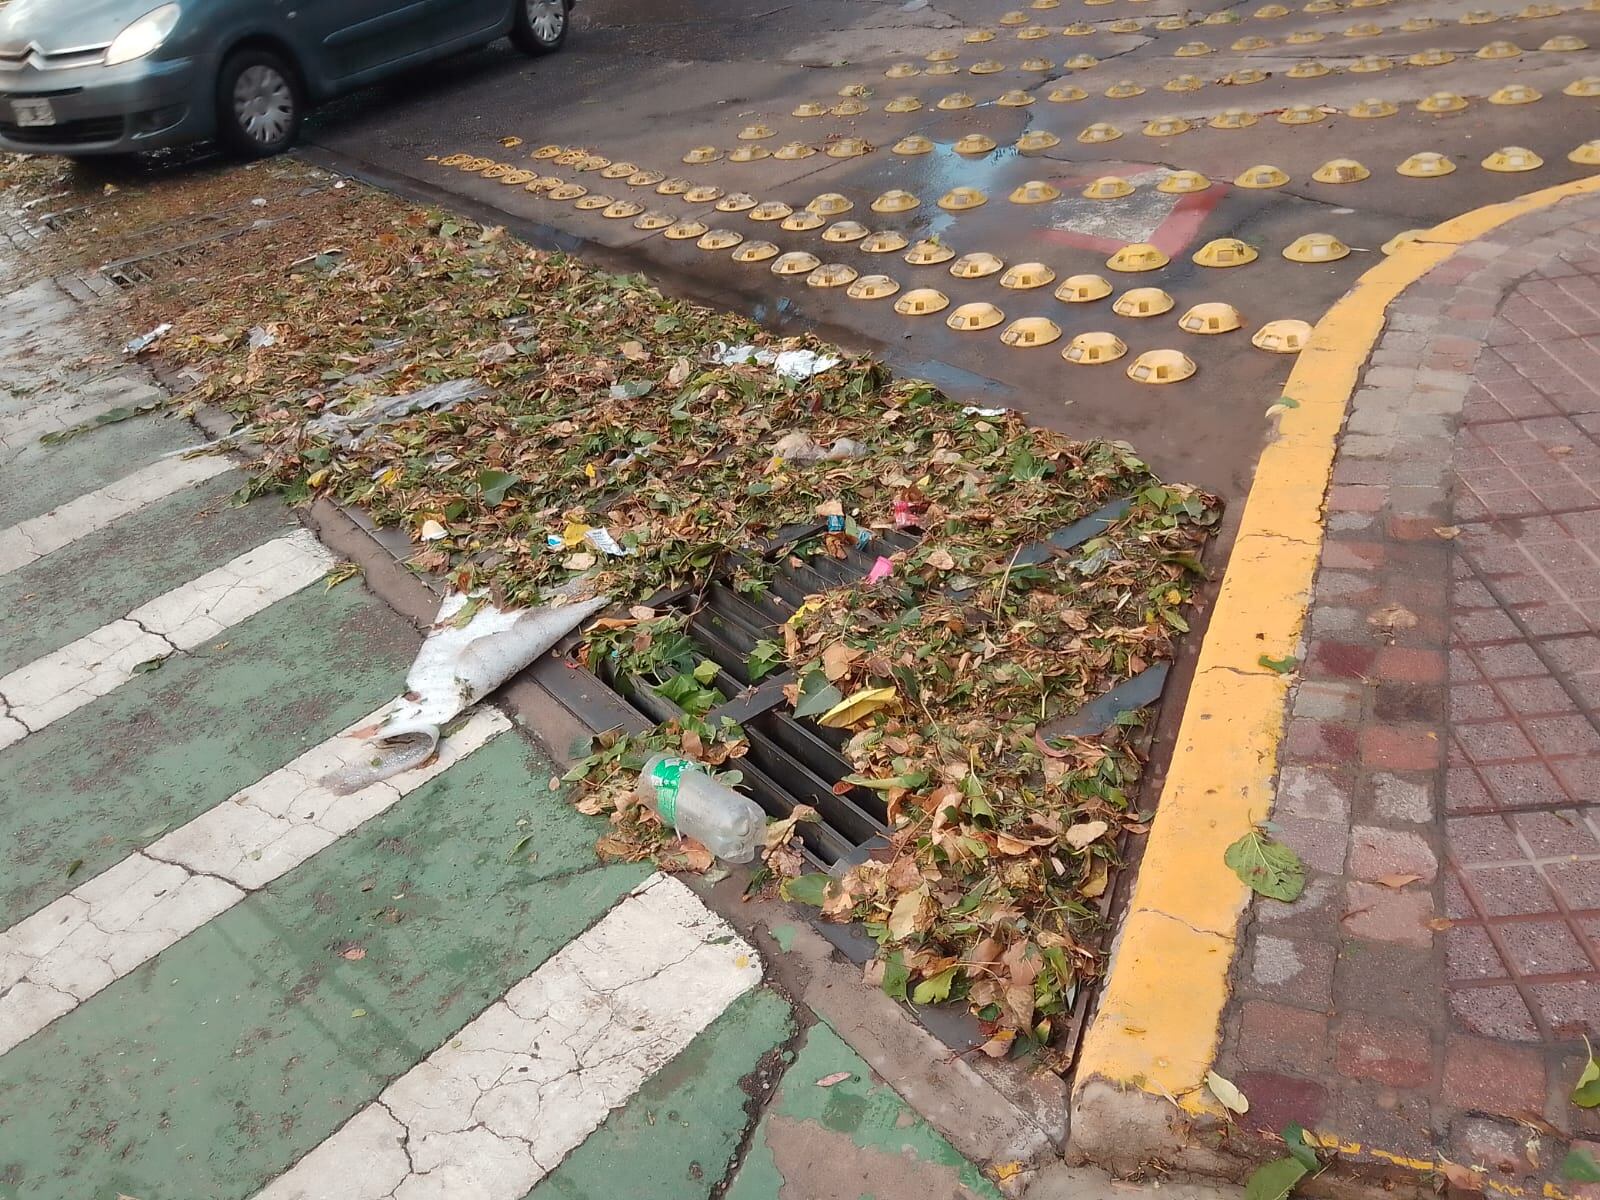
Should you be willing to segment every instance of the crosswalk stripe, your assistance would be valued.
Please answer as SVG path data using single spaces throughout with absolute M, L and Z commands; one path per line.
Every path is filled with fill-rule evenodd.
M 366 761 L 373 751 L 355 732 L 376 722 L 386 706 L 160 839 L 0 934 L 0 1055 L 7 1051 L 265 885 L 277 879 L 507 730 L 510 722 L 494 709 L 478 709 L 440 744 L 437 757 L 427 764 L 341 797 L 317 782 L 330 772 Z
M 16 414 L 0 415 L 0 463 L 11 463 L 32 448 L 38 447 L 40 436 L 59 432 L 104 416 L 118 409 L 147 405 L 163 400 L 165 393 L 149 384 L 118 373 L 63 388 L 55 398 L 36 403 Z
M 234 464 L 222 455 L 204 455 L 192 458 L 162 458 L 110 484 L 80 496 L 47 513 L 22 521 L 0 532 L 0 576 L 4 576 L 153 503 L 232 469 Z
M 763 971 L 757 953 L 677 879 L 656 874 L 384 1092 L 318 1147 L 258 1194 L 256 1200 L 377 1200 L 398 1195 L 410 1200 L 519 1200 L 733 1002 L 759 982 Z
M 307 531 L 301 530 L 268 542 L 136 608 L 120 618 L 0 678 L 0 750 L 120 686 L 141 663 L 179 651 L 191 650 L 323 576 L 336 559 Z

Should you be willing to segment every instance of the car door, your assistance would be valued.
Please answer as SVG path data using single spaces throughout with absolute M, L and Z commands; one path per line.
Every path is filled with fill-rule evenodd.
M 376 72 L 392 62 L 410 57 L 432 45 L 436 35 L 430 27 L 438 0 L 300 0 L 293 14 L 301 39 L 321 60 L 327 78 L 335 83 Z
M 498 26 L 503 26 L 511 10 L 509 0 L 431 0 L 433 10 L 429 19 L 436 45 L 444 45 L 463 38 L 481 34 Z

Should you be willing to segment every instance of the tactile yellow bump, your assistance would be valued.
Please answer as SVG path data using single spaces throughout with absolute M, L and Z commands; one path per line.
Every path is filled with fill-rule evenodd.
M 1098 275 L 1085 273 L 1070 276 L 1060 283 L 1053 294 L 1057 299 L 1067 303 L 1085 303 L 1099 300 L 1110 294 L 1113 290 L 1109 281 Z
M 1366 55 L 1358 59 L 1346 69 L 1352 73 L 1377 73 L 1387 71 L 1393 68 L 1394 64 L 1389 57 L 1378 55 Z
M 719 160 L 723 157 L 723 153 L 720 149 L 710 146 L 700 146 L 692 149 L 681 158 L 683 162 L 689 164 L 704 164 Z
M 1527 20 L 1543 19 L 1561 15 L 1564 10 L 1560 5 L 1552 3 L 1530 3 L 1516 13 L 1516 19 Z
M 1096 144 L 1110 142 L 1116 140 L 1122 136 L 1122 131 L 1113 125 L 1103 122 L 1096 122 L 1089 125 L 1077 135 L 1077 142 L 1087 144 Z
M 587 195 L 588 189 L 579 184 L 571 183 L 561 183 L 546 193 L 549 199 L 556 201 L 567 201 L 579 199 Z
M 967 332 L 981 331 L 997 326 L 1005 319 L 1003 311 L 989 302 L 977 301 L 960 305 L 950 313 L 946 320 L 946 325 L 953 330 Z
M 602 212 L 602 216 L 611 219 L 625 219 L 639 216 L 643 211 L 643 206 L 633 199 L 619 199 L 606 207 Z
M 1046 181 L 1030 180 L 1013 189 L 1008 198 L 1013 203 L 1030 205 L 1050 202 L 1060 197 L 1061 193 L 1060 189 Z
M 819 214 L 808 211 L 800 210 L 783 219 L 781 226 L 785 231 L 798 232 L 810 232 L 822 227 L 826 222 L 825 218 Z
M 1024 13 L 1019 11 L 1010 11 L 1001 16 L 996 23 L 1006 27 L 1013 27 L 1027 25 L 1031 19 Z
M 1127 354 L 1127 346 L 1113 333 L 1102 331 L 1094 331 L 1077 334 L 1062 351 L 1062 359 L 1077 365 L 1094 365 L 1114 361 Z
M 1348 38 L 1362 38 L 1378 36 L 1382 33 L 1381 27 L 1371 22 L 1359 22 L 1348 27 L 1344 31 L 1344 36 Z
M 1207 122 L 1210 128 L 1222 130 L 1236 130 L 1251 127 L 1258 123 L 1259 118 L 1256 114 L 1240 108 L 1227 108 Z
M 830 263 L 818 267 L 809 273 L 805 281 L 808 286 L 815 288 L 830 288 L 844 286 L 856 280 L 859 274 L 854 268 L 846 264 Z
M 1181 134 L 1192 128 L 1188 121 L 1176 116 L 1167 115 L 1157 117 L 1145 124 L 1142 131 L 1144 135 L 1152 137 L 1167 137 Z
M 986 154 L 994 150 L 996 146 L 994 139 L 985 134 L 979 133 L 969 133 L 958 139 L 952 146 L 953 152 L 966 156 L 974 156 Z
M 1211 180 L 1206 176 L 1196 171 L 1184 169 L 1172 172 L 1164 177 L 1157 185 L 1156 191 L 1168 194 L 1188 194 L 1203 191 L 1211 186 Z
M 1192 261 L 1200 266 L 1214 268 L 1228 268 L 1245 265 L 1256 260 L 1259 254 L 1256 249 L 1240 239 L 1232 237 L 1221 237 L 1209 241 L 1192 256 Z
M 1342 5 L 1339 0 L 1312 0 L 1303 6 L 1302 11 L 1309 14 L 1325 14 L 1340 11 Z
M 1239 329 L 1242 325 L 1242 317 L 1234 306 L 1226 302 L 1213 301 L 1199 303 L 1193 306 L 1179 318 L 1178 325 L 1185 332 L 1201 335 L 1216 335 Z
M 815 255 L 805 251 L 790 251 L 779 256 L 774 260 L 771 269 L 774 274 L 783 275 L 793 275 L 808 274 L 822 264 Z
M 1465 98 L 1455 93 L 1447 92 L 1435 92 L 1424 98 L 1416 104 L 1419 111 L 1435 114 L 1451 113 L 1466 109 L 1469 105 Z
M 1383 243 L 1379 250 L 1386 256 L 1394 254 L 1402 246 L 1418 240 L 1421 235 L 1427 231 L 1424 229 L 1411 229 L 1402 231 Z
M 927 239 L 918 242 L 912 246 L 904 257 L 904 261 L 911 265 L 921 266 L 942 264 L 955 257 L 955 251 L 950 247 L 936 240 Z
M 1246 169 L 1237 176 L 1234 181 L 1235 186 L 1252 189 L 1267 189 L 1279 187 L 1289 182 L 1289 176 L 1278 167 L 1268 164 L 1260 164 Z
M 1108 258 L 1106 265 L 1109 269 L 1127 273 L 1139 273 L 1158 269 L 1167 265 L 1170 261 L 1169 257 L 1157 247 L 1148 243 L 1131 243 L 1122 247 Z
M 1264 323 L 1252 337 L 1251 342 L 1257 348 L 1271 353 L 1290 354 L 1299 353 L 1309 341 L 1312 333 L 1312 326 L 1303 320 L 1293 319 L 1277 319 Z
M 1000 272 L 1004 266 L 1003 261 L 995 255 L 985 252 L 973 252 L 961 256 L 949 267 L 949 273 L 954 277 L 966 279 L 983 278 Z
M 1221 81 L 1225 86 L 1247 86 L 1265 81 L 1268 77 L 1265 72 L 1257 68 L 1250 67 L 1240 69 L 1225 75 Z
M 1051 102 L 1058 103 L 1077 102 L 1087 98 L 1087 91 L 1075 85 L 1062 85 L 1053 89 L 1047 94 L 1046 99 Z
M 1286 77 L 1295 79 L 1316 78 L 1325 76 L 1332 73 L 1332 69 L 1325 64 L 1317 60 L 1307 60 L 1290 67 L 1285 73 Z
M 1289 9 L 1282 4 L 1272 3 L 1257 9 L 1253 15 L 1255 19 L 1270 20 L 1289 16 Z
M 737 164 L 747 163 L 757 161 L 771 157 L 771 151 L 764 146 L 757 144 L 745 144 L 737 147 L 728 154 L 728 161 Z
M 501 177 L 500 182 L 506 186 L 521 186 L 538 179 L 537 172 L 521 169 L 512 171 Z
M 1430 67 L 1444 65 L 1456 61 L 1456 55 L 1449 51 L 1438 48 L 1430 48 L 1410 54 L 1406 60 L 1409 65 L 1419 67 Z
M 1107 27 L 1108 32 L 1118 34 L 1132 34 L 1140 32 L 1142 28 L 1142 22 L 1128 17 L 1110 22 Z
M 1002 332 L 1000 340 L 1006 346 L 1016 348 L 1032 348 L 1051 344 L 1061 337 L 1061 328 L 1048 318 L 1035 316 L 1022 318 L 1014 321 Z
M 600 171 L 601 177 L 609 179 L 623 179 L 628 178 L 635 174 L 639 169 L 636 164 L 628 162 L 614 162 Z
M 1075 70 L 1085 70 L 1090 69 L 1098 65 L 1099 61 L 1095 56 L 1088 54 L 1079 54 L 1070 58 L 1063 63 L 1064 68 Z
M 1047 38 L 1051 36 L 1050 31 L 1042 26 L 1030 26 L 1018 31 L 1016 37 L 1020 40 L 1028 41 Z
M 892 79 L 900 79 L 909 78 L 922 74 L 922 69 L 913 63 L 907 62 L 892 64 L 885 72 L 885 77 Z
M 1323 41 L 1326 35 L 1320 31 L 1312 30 L 1308 31 L 1296 31 L 1287 35 L 1285 39 L 1286 44 L 1293 45 L 1309 45 Z
M 1238 52 L 1247 52 L 1270 47 L 1272 43 L 1266 38 L 1255 35 L 1250 35 L 1236 40 L 1231 46 L 1231 50 Z
M 891 149 L 892 153 L 904 156 L 915 156 L 929 153 L 935 148 L 931 140 L 922 135 L 912 134 L 897 141 Z
M 1482 160 L 1482 167 L 1491 171 L 1503 173 L 1517 173 L 1534 170 L 1543 165 L 1543 159 L 1533 151 L 1524 147 L 1508 146 L 1496 150 Z
M 1508 84 L 1491 93 L 1488 99 L 1491 104 L 1502 105 L 1521 105 L 1535 102 L 1542 98 L 1542 93 L 1529 86 L 1521 84 Z
M 1350 255 L 1350 248 L 1334 236 L 1321 233 L 1311 233 L 1299 237 L 1281 252 L 1283 257 L 1291 261 L 1307 263 L 1332 262 Z
M 1029 7 L 1036 10 L 1049 10 L 1057 8 L 1060 4 L 1060 0 L 1033 0 Z
M 1398 165 L 1396 169 L 1399 175 L 1415 178 L 1437 178 L 1454 172 L 1457 168 L 1452 161 L 1440 153 L 1430 151 L 1413 154 Z
M 689 188 L 684 194 L 686 202 L 700 204 L 713 202 L 723 195 L 722 189 L 714 185 L 698 185 Z
M 670 196 L 686 194 L 693 185 L 687 180 L 677 177 L 672 177 L 662 181 L 655 187 L 658 194 Z
M 840 87 L 836 92 L 836 96 L 847 98 L 863 98 L 870 94 L 871 89 L 867 85 L 860 83 L 849 83 Z
M 1355 159 L 1337 158 L 1325 162 L 1313 172 L 1312 177 L 1316 182 L 1327 184 L 1349 184 L 1362 181 L 1370 177 L 1371 171 Z
M 1594 139 L 1579 145 L 1567 155 L 1569 161 L 1582 165 L 1600 165 L 1600 139 Z
M 1104 176 L 1091 181 L 1080 194 L 1086 199 L 1095 200 L 1112 200 L 1121 199 L 1133 194 L 1135 190 L 1134 186 L 1124 178 L 1116 176 Z
M 1584 98 L 1591 98 L 1600 97 L 1600 76 L 1590 75 L 1574 80 L 1563 88 L 1563 94 L 1573 97 Z
M 1032 73 L 1046 73 L 1054 70 L 1054 63 L 1048 59 L 1036 57 L 1026 59 L 1018 66 L 1021 71 Z
M 962 110 L 974 107 L 976 102 L 970 94 L 959 92 L 949 94 L 943 97 L 936 103 L 936 107 L 941 110 L 948 111 Z
M 1054 281 L 1057 273 L 1046 264 L 1038 262 L 1027 262 L 1014 265 L 1007 269 L 999 281 L 1002 288 L 1014 290 L 1028 290 L 1045 286 Z
M 846 294 L 850 299 L 871 300 L 886 298 L 895 294 L 901 289 L 899 283 L 890 276 L 879 274 L 873 274 L 859 277 L 849 284 Z
M 983 44 L 995 40 L 995 34 L 992 30 L 984 29 L 974 29 L 964 35 L 963 42 L 970 44 Z
M 1033 153 L 1049 149 L 1060 144 L 1061 139 L 1055 134 L 1046 130 L 1029 130 L 1020 135 L 1014 147 L 1021 153 Z
M 1151 318 L 1166 313 L 1174 307 L 1176 301 L 1160 287 L 1142 287 L 1128 290 L 1116 299 L 1112 306 L 1113 312 L 1120 316 L 1135 319 Z
M 1092 35 L 1095 31 L 1092 25 L 1079 21 L 1071 24 L 1062 31 L 1064 36 L 1076 37 Z
M 968 186 L 959 186 L 952 189 L 939 199 L 938 206 L 948 211 L 966 211 L 980 206 L 987 202 L 987 195 L 979 189 Z
M 636 172 L 627 179 L 628 186 L 639 187 L 652 187 L 662 182 L 665 178 L 663 172 L 647 169 Z
M 1306 104 L 1295 104 L 1287 107 L 1275 117 L 1277 122 L 1287 125 L 1303 125 L 1320 122 L 1326 119 L 1326 114 L 1317 106 Z
M 770 127 L 763 124 L 754 124 L 742 128 L 736 136 L 740 140 L 750 141 L 766 139 L 775 135 L 775 131 Z
M 925 70 L 925 74 L 929 76 L 941 76 L 958 74 L 961 68 L 957 62 L 942 62 L 930 64 Z
M 1000 73 L 1005 70 L 1004 65 L 996 60 L 985 59 L 973 64 L 968 70 L 971 75 L 984 75 Z
M 1523 51 L 1516 44 L 1503 40 L 1497 40 L 1487 43 L 1474 53 L 1474 58 L 1482 60 L 1498 60 L 1519 57 Z
M 913 194 L 902 189 L 892 189 L 881 194 L 870 203 L 872 211 L 880 213 L 901 213 L 910 211 L 920 206 L 920 199 Z
M 1171 92 L 1181 93 L 1199 90 L 1204 86 L 1204 82 L 1197 76 L 1192 74 L 1182 74 L 1162 84 L 1164 90 Z
M 955 50 L 947 48 L 941 48 L 929 52 L 925 57 L 924 61 L 932 63 L 943 63 L 956 61 L 959 56 Z
M 1418 17 L 1414 16 L 1406 19 L 1398 28 L 1401 32 L 1408 33 L 1420 32 L 1439 27 L 1440 23 L 1435 17 Z
M 735 231 L 714 229 L 701 236 L 696 244 L 699 249 L 707 251 L 716 251 L 730 249 L 740 244 L 745 240 L 743 235 Z
M 1461 25 L 1477 25 L 1491 23 L 1499 19 L 1496 14 L 1487 10 L 1469 10 L 1458 20 Z
M 758 221 L 779 221 L 791 215 L 793 211 L 789 205 L 780 201 L 768 201 L 759 204 L 749 210 L 749 218 Z
M 1157 385 L 1175 383 L 1191 377 L 1197 371 L 1194 362 L 1186 355 L 1179 351 L 1170 349 L 1157 349 L 1144 352 L 1127 369 L 1127 376 L 1137 382 Z
M 1153 27 L 1159 31 L 1177 31 L 1189 27 L 1193 22 L 1184 14 L 1175 14 L 1159 18 Z
M 567 152 L 565 147 L 554 145 L 544 145 L 533 151 L 530 156 L 533 160 L 548 160 L 558 158 Z
M 1000 107 L 1025 107 L 1034 104 L 1034 97 L 1027 92 L 1020 89 L 1012 89 L 1003 93 L 995 102 Z
M 830 225 L 821 235 L 823 240 L 832 243 L 846 243 L 859 241 L 867 237 L 871 231 L 864 224 L 851 220 L 843 220 Z
M 1180 45 L 1173 53 L 1175 57 L 1197 57 L 1211 54 L 1214 50 L 1207 43 L 1199 41 L 1192 41 Z
M 908 244 L 908 239 L 898 231 L 885 230 L 872 233 L 860 241 L 858 249 L 866 253 L 890 253 L 904 249 Z
M 809 118 L 820 117 L 826 114 L 828 110 L 823 104 L 812 102 L 805 102 L 798 105 L 792 111 L 791 115 L 800 118 Z
M 1206 14 L 1201 21 L 1201 25 L 1213 26 L 1228 25 L 1240 23 L 1241 17 L 1236 13 L 1226 10 L 1222 10 Z
M 830 114 L 839 117 L 848 117 L 861 115 L 867 112 L 868 108 L 864 101 L 856 98 L 847 98 L 836 103 L 830 109 Z
M 776 245 L 767 241 L 753 241 L 746 243 L 734 251 L 732 257 L 735 261 L 743 263 L 752 263 L 765 261 L 777 257 L 780 252 Z
M 843 138 L 828 143 L 824 151 L 827 156 L 839 159 L 862 156 L 870 152 L 872 146 L 863 139 L 855 138 Z
M 1398 106 L 1390 100 L 1378 98 L 1368 98 L 1359 101 L 1346 111 L 1348 116 L 1358 119 L 1376 119 L 1390 117 L 1398 112 Z
M 653 231 L 666 228 L 674 223 L 674 218 L 666 214 L 652 211 L 643 213 L 634 222 L 634 228 L 646 231 Z
M 855 206 L 848 198 L 839 193 L 823 193 L 815 197 L 805 206 L 807 211 L 826 217 L 838 216 L 850 210 Z
M 1588 49 L 1589 45 L 1584 39 L 1573 35 L 1559 35 L 1550 38 L 1540 45 L 1539 50 L 1547 52 L 1574 52 Z
M 773 154 L 773 158 L 784 161 L 793 161 L 805 159 L 816 154 L 815 148 L 805 143 L 799 142 L 789 142 L 779 147 Z
M 663 231 L 663 236 L 672 240 L 695 240 L 704 235 L 708 231 L 708 227 L 702 222 L 697 220 L 681 220 L 676 222 Z
M 580 148 L 571 148 L 562 151 L 555 159 L 556 165 L 579 166 L 589 157 L 588 152 Z

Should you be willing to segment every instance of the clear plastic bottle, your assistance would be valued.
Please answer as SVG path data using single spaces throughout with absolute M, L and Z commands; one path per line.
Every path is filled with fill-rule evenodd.
M 751 862 L 766 830 L 765 812 L 751 799 L 709 777 L 698 762 L 662 753 L 647 761 L 639 776 L 638 790 L 662 819 L 679 833 L 702 842 L 716 857 L 732 863 Z

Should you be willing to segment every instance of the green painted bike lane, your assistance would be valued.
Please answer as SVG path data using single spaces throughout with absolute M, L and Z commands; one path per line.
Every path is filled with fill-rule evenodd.
M 201 443 L 201 435 L 186 422 L 167 416 L 151 414 L 86 432 L 54 445 L 35 443 L 26 447 L 16 461 L 2 466 L 6 485 L 0 489 L 0 527 L 6 527 L 50 511 L 62 504 L 122 478 L 170 452 Z
M 0 752 L 0 925 L 9 926 L 162 835 L 253 783 L 376 708 L 399 691 L 419 639 L 410 625 L 353 583 L 328 590 L 316 583 L 229 629 L 222 640 L 167 660 L 158 670 L 135 675 L 114 691 Z

